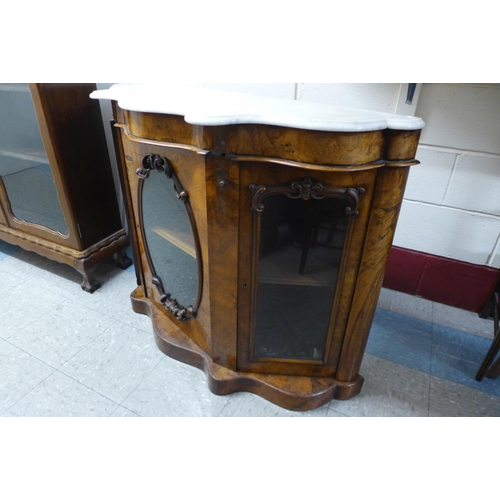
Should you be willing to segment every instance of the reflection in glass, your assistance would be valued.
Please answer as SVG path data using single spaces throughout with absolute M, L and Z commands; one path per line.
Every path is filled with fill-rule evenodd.
M 142 188 L 142 213 L 143 227 L 148 251 L 155 276 L 160 279 L 164 291 L 184 307 L 194 306 L 196 300 L 198 287 L 198 268 L 196 254 L 196 247 L 192 228 L 184 202 L 179 199 L 175 190 L 173 181 L 163 173 L 152 169 L 144 180 Z
M 13 214 L 17 219 L 47 227 L 62 234 L 68 234 L 68 228 L 59 202 L 57 189 L 54 181 L 53 174 L 47 159 L 29 88 L 27 84 L 0 85 L 0 174 L 8 196 Z
M 260 244 L 257 305 L 255 332 L 255 357 L 321 360 L 323 355 L 340 265 L 348 220 L 345 202 L 336 198 L 310 199 L 292 199 L 281 194 L 268 197 L 260 219 Z

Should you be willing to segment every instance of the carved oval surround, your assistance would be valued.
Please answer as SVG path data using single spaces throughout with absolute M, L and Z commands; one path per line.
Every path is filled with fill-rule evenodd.
M 160 293 L 160 302 L 179 320 L 184 321 L 195 316 L 200 305 L 203 285 L 203 272 L 200 243 L 195 221 L 188 194 L 180 182 L 170 161 L 165 157 L 149 153 L 143 158 L 141 167 L 135 172 L 139 178 L 138 193 L 139 218 L 144 242 L 145 254 L 153 277 L 152 281 Z

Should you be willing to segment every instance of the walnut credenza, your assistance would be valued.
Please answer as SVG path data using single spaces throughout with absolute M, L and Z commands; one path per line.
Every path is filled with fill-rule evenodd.
M 347 399 L 359 394 L 363 381 L 359 370 L 373 318 L 410 166 L 416 164 L 415 155 L 423 122 L 418 118 L 344 109 L 294 101 L 275 100 L 188 87 L 119 85 L 91 94 L 93 98 L 111 99 L 114 104 L 116 140 L 123 169 L 123 183 L 135 256 L 138 286 L 131 296 L 133 310 L 151 316 L 158 347 L 168 355 L 206 371 L 210 389 L 217 394 L 251 391 L 285 408 L 296 410 L 313 409 L 333 399 Z

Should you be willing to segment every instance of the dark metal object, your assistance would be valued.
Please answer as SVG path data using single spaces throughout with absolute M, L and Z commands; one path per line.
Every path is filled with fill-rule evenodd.
M 326 197 L 336 198 L 342 200 L 346 203 L 346 214 L 350 215 L 358 213 L 359 196 L 366 190 L 361 187 L 356 189 L 352 188 L 341 188 L 328 186 L 324 186 L 320 183 L 315 183 L 311 178 L 307 177 L 300 181 L 293 181 L 290 185 L 268 186 L 251 184 L 249 187 L 252 193 L 252 208 L 257 212 L 262 212 L 265 208 L 263 202 L 264 198 L 272 195 L 283 194 L 290 198 L 307 200 L 312 199 L 320 200 Z
M 406 104 L 412 104 L 417 84 L 415 83 L 409 83 L 408 86 L 406 102 Z
M 481 381 L 485 375 L 489 378 L 495 378 L 499 375 L 500 365 L 500 359 L 492 366 L 491 366 L 496 356 L 500 350 L 500 334 L 499 311 L 499 293 L 494 293 L 493 297 L 494 299 L 493 319 L 494 323 L 494 339 L 476 375 L 476 380 Z
M 198 283 L 195 303 L 191 306 L 182 306 L 178 301 L 165 291 L 161 278 L 157 276 L 148 247 L 145 241 L 145 252 L 153 277 L 152 281 L 160 293 L 160 302 L 178 319 L 184 321 L 195 316 L 200 304 L 203 286 L 203 269 L 200 243 L 193 212 L 189 200 L 188 193 L 183 187 L 174 171 L 173 166 L 167 158 L 158 155 L 148 154 L 143 158 L 141 167 L 136 172 L 139 179 L 139 197 L 138 201 L 140 222 L 141 227 L 144 228 L 144 224 L 142 206 L 142 199 L 143 185 L 145 181 L 149 176 L 149 172 L 154 169 L 163 174 L 173 181 L 176 194 L 179 200 L 183 202 L 187 212 L 192 229 L 195 245 L 195 249 L 198 271 Z

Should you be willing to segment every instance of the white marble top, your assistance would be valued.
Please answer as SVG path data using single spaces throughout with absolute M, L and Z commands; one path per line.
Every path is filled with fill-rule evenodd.
M 357 132 L 388 129 L 407 130 L 417 130 L 423 128 L 425 124 L 421 118 L 307 102 L 258 96 L 249 94 L 182 85 L 146 84 L 116 84 L 105 90 L 94 91 L 90 97 L 97 99 L 107 99 L 116 101 L 123 110 L 179 115 L 184 117 L 186 122 L 195 125 L 266 124 L 320 131 Z

